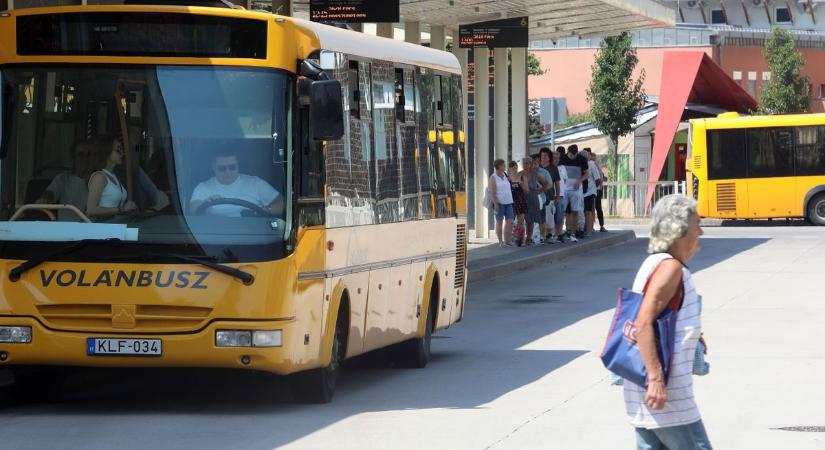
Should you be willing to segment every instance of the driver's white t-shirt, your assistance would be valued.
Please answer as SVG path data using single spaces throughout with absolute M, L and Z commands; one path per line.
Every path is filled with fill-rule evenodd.
M 222 198 L 245 200 L 266 209 L 279 195 L 278 191 L 261 178 L 254 176 L 240 174 L 232 184 L 223 184 L 217 181 L 214 177 L 198 185 L 193 192 L 190 202 L 206 201 L 213 196 L 218 196 Z M 240 217 L 244 207 L 236 205 L 224 204 L 219 204 L 208 208 L 208 213 L 228 217 Z

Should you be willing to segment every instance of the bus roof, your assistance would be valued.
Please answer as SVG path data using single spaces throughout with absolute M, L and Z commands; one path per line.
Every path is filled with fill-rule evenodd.
M 825 113 L 816 113 L 814 114 L 761 115 L 732 117 L 727 116 L 723 117 L 696 119 L 689 120 L 692 126 L 702 126 L 707 129 L 747 128 L 801 126 L 825 125 Z
M 295 18 L 284 18 L 294 22 L 297 26 L 314 33 L 320 42 L 321 49 L 398 63 L 430 68 L 450 73 L 461 74 L 461 68 L 457 59 L 453 54 L 410 43 L 379 37 Z
M 289 22 L 298 33 L 288 35 L 295 40 L 296 51 L 283 54 L 280 59 L 289 59 L 289 53 L 301 58 L 315 50 L 329 50 L 368 58 L 418 66 L 455 74 L 461 74 L 461 68 L 456 57 L 450 53 L 404 42 L 370 35 L 291 17 L 279 16 L 263 11 L 196 6 L 158 5 L 74 5 L 69 6 L 27 8 L 9 11 L 5 17 L 92 12 L 112 12 L 135 13 L 141 12 L 191 14 Z M 19 56 L 13 51 L 15 47 L 15 34 L 11 33 L 7 36 L 0 36 L 0 40 L 4 44 L 0 48 L 12 50 L 7 52 L 0 50 L 0 57 L 17 62 L 28 62 L 33 59 L 66 62 L 78 55 L 54 56 L 28 58 Z M 91 56 L 86 59 L 95 62 L 111 61 L 119 59 L 134 61 L 138 59 L 150 61 L 151 57 L 141 57 L 133 58 Z M 179 62 L 201 64 L 208 59 L 202 58 L 179 58 Z M 244 65 L 265 65 L 266 61 L 245 61 Z M 270 64 L 283 65 L 284 61 L 270 60 Z M 304 34 L 309 40 L 300 39 L 299 34 Z M 212 58 L 211 63 L 219 63 L 220 59 Z

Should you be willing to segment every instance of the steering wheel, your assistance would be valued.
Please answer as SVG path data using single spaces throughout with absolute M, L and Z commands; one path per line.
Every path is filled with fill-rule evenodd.
M 227 204 L 236 205 L 253 211 L 256 216 L 263 217 L 273 217 L 274 215 L 272 212 L 253 203 L 245 200 L 233 198 L 219 198 L 205 201 L 196 208 L 193 212 L 195 214 L 203 214 L 204 211 L 209 208 L 216 205 Z

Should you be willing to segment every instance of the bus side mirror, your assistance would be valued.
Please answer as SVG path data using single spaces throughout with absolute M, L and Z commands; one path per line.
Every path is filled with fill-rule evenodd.
M 312 139 L 317 140 L 336 140 L 342 138 L 344 131 L 343 111 L 341 85 L 339 81 L 335 80 L 319 80 L 311 82 L 310 91 L 310 130 Z

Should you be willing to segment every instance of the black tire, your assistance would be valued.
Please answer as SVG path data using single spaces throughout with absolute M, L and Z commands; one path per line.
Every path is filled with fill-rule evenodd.
M 424 368 L 428 364 L 431 354 L 431 349 L 432 331 L 434 328 L 434 319 L 435 313 L 433 301 L 431 300 L 427 309 L 424 336 L 411 339 L 400 343 L 396 349 L 396 361 L 399 366 L 407 368 Z
M 11 392 L 14 400 L 21 403 L 45 403 L 58 402 L 62 400 L 67 376 L 66 372 L 62 370 L 53 368 L 13 368 L 14 382 L 11 387 Z
M 825 193 L 821 193 L 814 196 L 809 202 L 807 206 L 806 217 L 809 222 L 815 225 L 821 226 L 825 226 Z
M 341 370 L 341 364 L 344 359 L 346 351 L 346 343 L 348 328 L 346 316 L 346 308 L 342 308 L 339 312 L 335 327 L 333 338 L 330 364 L 325 367 L 304 371 L 291 375 L 290 380 L 295 400 L 306 403 L 328 403 L 332 400 Z

